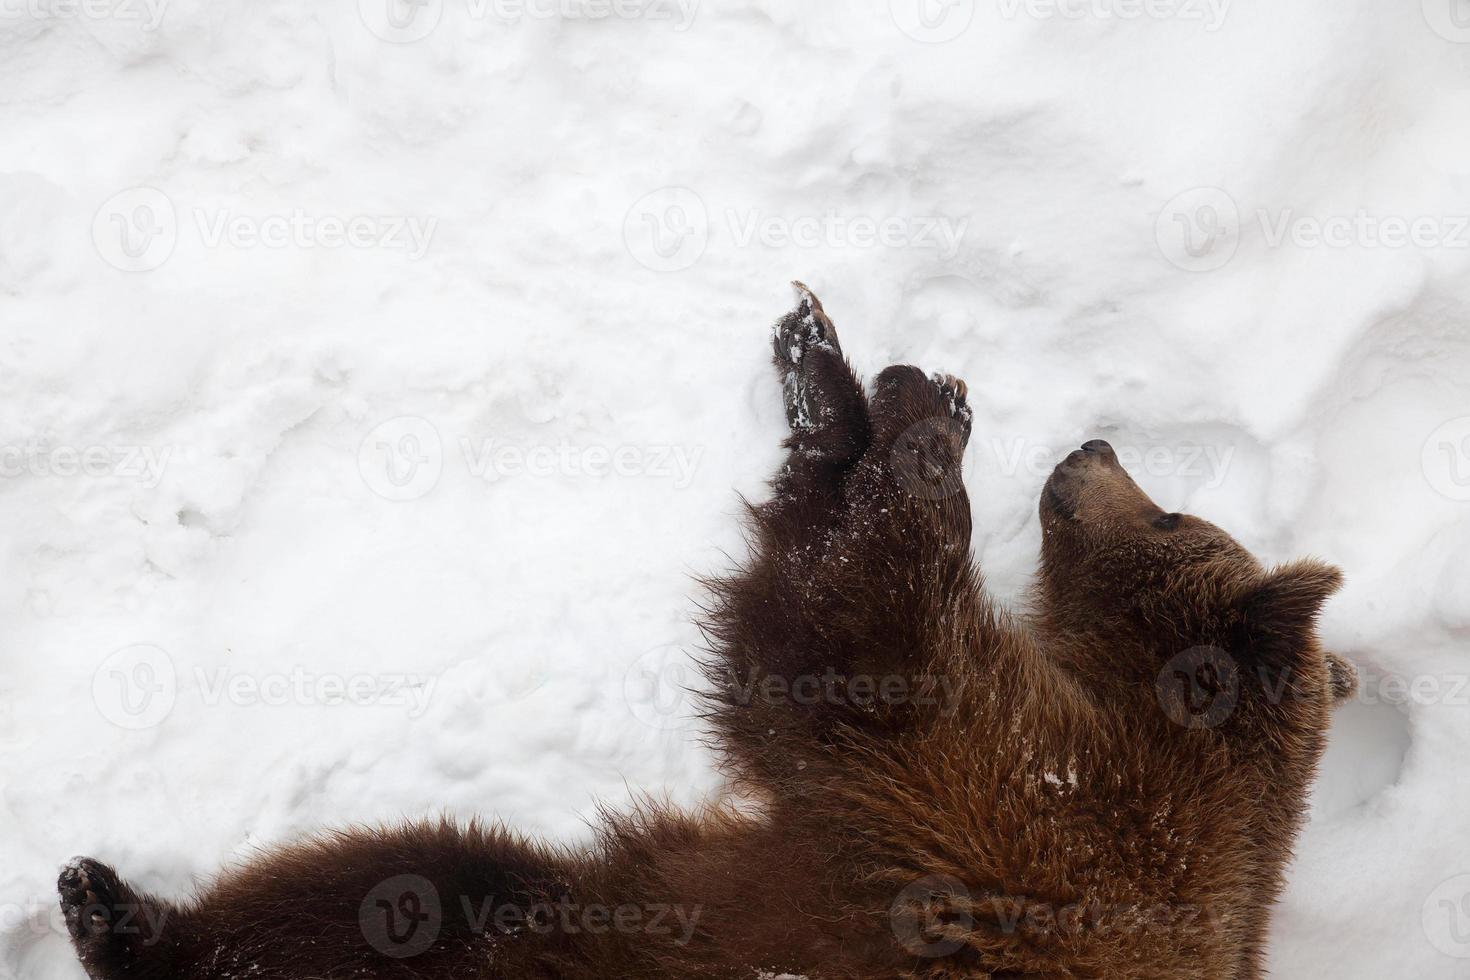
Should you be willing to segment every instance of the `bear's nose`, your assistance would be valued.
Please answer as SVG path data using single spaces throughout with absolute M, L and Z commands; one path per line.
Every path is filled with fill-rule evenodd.
M 1114 450 L 1108 442 L 1098 439 L 1093 439 L 1082 444 L 1081 448 L 1084 452 L 1103 455 L 1114 455 Z

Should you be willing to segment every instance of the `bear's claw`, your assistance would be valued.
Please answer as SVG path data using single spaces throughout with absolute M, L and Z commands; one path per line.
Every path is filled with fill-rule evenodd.
M 968 387 L 964 381 L 952 375 L 937 373 L 932 376 L 932 380 L 939 388 L 950 416 L 962 425 L 967 437 L 973 420 L 973 412 L 967 401 Z

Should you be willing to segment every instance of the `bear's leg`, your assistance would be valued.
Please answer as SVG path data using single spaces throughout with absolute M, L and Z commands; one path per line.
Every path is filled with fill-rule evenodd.
M 786 413 L 791 434 L 784 444 L 790 452 L 775 482 L 773 500 L 765 507 L 769 518 L 785 517 L 801 523 L 826 523 L 837 506 L 843 473 L 862 455 L 869 439 L 867 405 L 862 385 L 845 359 L 835 328 L 819 301 L 803 284 L 795 283 L 799 306 L 777 323 L 773 337 L 774 359 L 782 384 Z
M 810 783 L 829 741 L 857 728 L 885 738 L 924 723 L 924 715 L 952 706 L 954 692 L 944 686 L 961 680 L 953 657 L 974 642 L 981 607 L 978 578 L 969 554 L 970 514 L 959 468 L 971 421 L 963 384 L 950 377 L 930 378 L 912 367 L 893 367 L 881 374 L 867 409 L 869 439 L 861 457 L 847 468 L 826 514 L 802 535 L 767 507 L 754 512 L 753 558 L 740 573 L 711 583 L 715 601 L 704 623 L 713 651 L 705 666 L 711 682 L 709 715 L 728 753 L 749 775 L 766 784 Z
M 564 926 L 561 908 L 582 908 L 602 896 L 588 896 L 578 867 L 499 831 L 442 822 L 340 832 L 268 853 L 225 873 L 193 902 L 176 906 L 139 894 L 101 863 L 83 858 L 66 867 L 59 880 L 62 909 L 81 960 L 93 980 L 213 980 L 228 976 L 265 980 L 298 980 L 305 977 L 516 977 L 534 975 L 542 963 L 585 954 L 596 937 Z M 493 956 L 496 969 L 483 969 Z

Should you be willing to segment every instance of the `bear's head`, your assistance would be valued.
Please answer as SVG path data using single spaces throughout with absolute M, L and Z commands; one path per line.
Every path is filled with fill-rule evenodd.
M 1138 642 L 1166 659 L 1185 649 L 1204 646 L 1223 648 L 1233 657 L 1284 665 L 1323 661 L 1314 626 L 1321 605 L 1342 583 L 1338 569 L 1309 558 L 1268 570 L 1225 531 L 1199 517 L 1163 511 L 1131 480 L 1109 443 L 1094 439 L 1066 456 L 1045 484 L 1040 505 L 1043 539 L 1040 599 L 1047 621 L 1069 635 L 1101 636 L 1112 642 Z

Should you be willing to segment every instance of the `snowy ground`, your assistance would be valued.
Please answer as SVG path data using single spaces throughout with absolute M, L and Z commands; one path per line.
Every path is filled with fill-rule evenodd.
M 717 787 L 674 694 L 693 635 L 690 579 L 738 548 L 735 493 L 760 494 L 783 427 L 765 339 L 797 276 L 819 292 L 864 371 L 907 360 L 967 377 L 978 416 L 968 469 L 981 559 L 1002 596 L 1024 588 L 1039 542 L 1033 503 L 1058 449 L 1100 435 L 1135 453 L 1133 472 L 1163 506 L 1210 516 L 1268 560 L 1314 553 L 1342 565 L 1351 584 L 1327 608 L 1326 638 L 1379 682 L 1342 713 L 1276 927 L 1271 962 L 1279 978 L 1470 977 L 1470 332 L 1470 23 L 1456 1 L 925 0 L 600 3 L 565 0 L 341 0 L 333 5 L 260 0 L 3 0 L 0 10 L 0 771 L 0 977 L 80 978 L 52 910 L 56 868 L 74 852 L 99 855 L 171 895 L 257 845 L 329 825 L 437 811 L 496 814 L 534 831 L 576 836 L 594 804 L 645 789 L 692 801 Z

